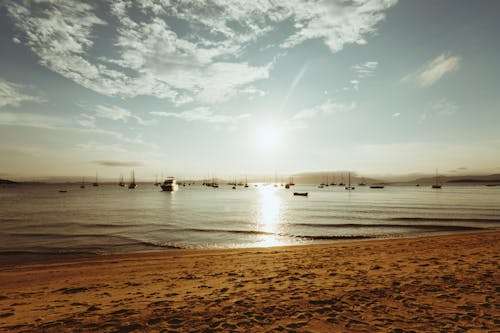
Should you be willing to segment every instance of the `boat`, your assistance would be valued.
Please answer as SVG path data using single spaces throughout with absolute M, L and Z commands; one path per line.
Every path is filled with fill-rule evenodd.
M 66 193 L 69 191 L 65 190 L 60 190 L 57 192 L 62 193 Z
M 350 171 L 348 174 L 348 185 L 344 187 L 346 188 L 343 189 L 348 190 L 353 190 L 356 188 L 353 186 L 351 186 L 351 180 Z
M 249 187 L 246 176 L 245 178 L 245 182 L 244 187 L 247 188 Z
M 383 189 L 384 187 L 384 185 L 370 185 L 370 188 L 373 189 Z
M 290 188 L 290 184 L 288 182 L 286 185 L 285 183 L 285 188 L 288 189 Z
M 161 184 L 158 180 L 158 175 L 156 175 L 155 178 L 154 186 L 159 186 Z
M 179 188 L 179 187 L 174 178 L 175 177 L 167 177 L 163 183 L 162 182 L 161 187 L 162 191 L 169 192 L 173 192 L 178 190 Z
M 358 186 L 366 186 L 365 180 L 363 177 L 360 183 L 358 183 Z
M 293 195 L 296 196 L 308 196 L 308 192 L 294 192 Z
M 128 187 L 130 189 L 134 189 L 138 186 L 137 185 L 135 182 L 135 174 L 133 169 L 132 172 L 131 182 Z
M 436 170 L 435 182 L 431 187 L 431 188 L 436 189 L 441 189 L 442 185 L 439 183 L 438 172 L 436 168 Z
M 124 178 L 122 174 L 120 180 L 118 184 L 120 187 L 124 187 L 125 185 Z
M 324 188 L 324 184 L 320 184 L 319 186 L 318 184 L 318 188 Z
M 82 180 L 80 187 L 81 189 L 85 188 L 84 179 L 83 177 Z
M 95 181 L 92 185 L 92 186 L 97 187 L 99 186 L 98 180 L 98 176 L 96 172 L 96 176 Z

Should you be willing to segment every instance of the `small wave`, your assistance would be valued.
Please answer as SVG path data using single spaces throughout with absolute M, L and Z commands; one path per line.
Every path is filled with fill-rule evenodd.
M 152 241 L 147 241 L 143 240 L 136 242 L 139 244 L 148 247 L 153 247 L 165 249 L 184 249 L 188 248 L 187 246 L 183 246 L 183 245 L 166 242 Z
M 222 233 L 239 234 L 262 235 L 272 235 L 275 233 L 257 230 L 246 230 L 224 229 L 212 229 L 192 228 L 188 228 L 170 229 L 163 228 L 158 230 L 161 231 L 184 232 L 190 232 L 213 233 Z
M 316 240 L 349 240 L 362 239 L 366 239 L 375 238 L 372 236 L 353 235 L 341 236 L 332 236 L 320 235 L 316 236 L 308 235 L 309 236 L 301 235 L 296 235 L 292 237 L 303 239 Z
M 460 218 L 448 217 L 444 218 L 436 217 L 396 217 L 394 218 L 390 218 L 390 220 L 395 221 L 403 221 L 426 222 L 437 222 L 441 221 L 446 222 L 465 222 L 482 223 L 480 222 L 487 223 L 492 223 L 490 222 L 496 223 L 500 223 L 500 219 L 473 218 Z
M 350 223 L 346 224 L 323 224 L 303 223 L 298 224 L 292 224 L 292 226 L 301 226 L 321 228 L 384 228 L 408 228 L 421 229 L 444 230 L 480 230 L 485 229 L 480 227 L 465 226 L 447 225 L 431 225 L 399 224 L 354 224 Z

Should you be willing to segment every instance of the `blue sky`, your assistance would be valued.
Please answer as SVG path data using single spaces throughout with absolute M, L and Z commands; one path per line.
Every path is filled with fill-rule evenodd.
M 500 3 L 496 1 L 399 1 L 395 0 L 351 1 L 182 1 L 100 1 L 41 0 L 35 1 L 4 1 L 0 8 L 0 129 L 0 177 L 23 178 L 43 176 L 90 176 L 96 172 L 105 177 L 115 177 L 134 168 L 139 179 L 162 173 L 186 177 L 249 175 L 349 169 L 365 175 L 399 174 L 417 172 L 432 173 L 436 167 L 444 173 L 500 172 L 499 90 L 500 84 Z

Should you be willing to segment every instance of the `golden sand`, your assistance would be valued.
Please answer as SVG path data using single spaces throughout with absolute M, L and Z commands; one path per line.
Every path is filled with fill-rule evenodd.
M 500 274 L 499 270 L 500 232 L 418 238 L 368 241 L 322 245 L 256 249 L 185 251 L 106 256 L 54 262 L 23 264 L 0 264 L 0 331 L 99 332 L 161 331 L 166 332 L 338 332 L 490 332 L 500 328 Z

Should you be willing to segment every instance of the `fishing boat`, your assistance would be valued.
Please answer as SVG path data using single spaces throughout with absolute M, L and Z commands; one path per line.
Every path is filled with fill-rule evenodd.
M 436 168 L 435 182 L 431 187 L 431 188 L 436 189 L 441 189 L 442 185 L 440 184 L 438 176 L 438 172 Z
M 133 169 L 132 171 L 131 182 L 128 187 L 130 189 L 134 189 L 138 186 L 137 185 L 135 182 L 135 173 Z
M 174 177 L 167 177 L 163 183 L 161 185 L 162 191 L 169 192 L 173 192 L 178 190 L 179 188 L 179 187 Z
M 308 192 L 294 192 L 293 195 L 296 196 L 308 196 Z

